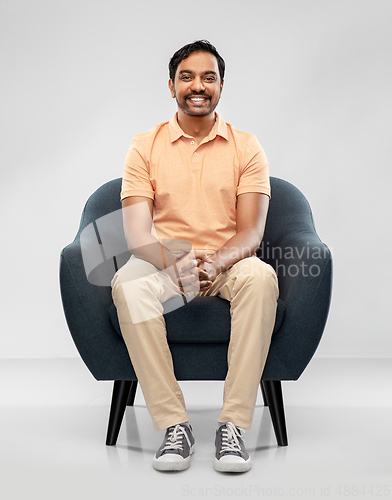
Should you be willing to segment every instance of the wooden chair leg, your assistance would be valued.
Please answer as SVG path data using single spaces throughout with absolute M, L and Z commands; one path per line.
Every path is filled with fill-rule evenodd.
M 260 385 L 261 390 L 264 406 L 268 406 L 268 404 L 264 388 L 263 386 L 263 382 L 261 380 Z
M 111 446 L 116 444 L 127 402 L 130 392 L 132 381 L 122 381 L 116 380 L 114 382 L 111 406 L 110 411 L 109 421 L 107 434 L 106 445 Z
M 131 384 L 129 395 L 127 401 L 127 406 L 133 406 L 134 404 L 135 397 L 138 383 L 137 379 L 136 381 L 132 381 Z
M 281 381 L 273 381 L 267 380 L 262 382 L 270 411 L 271 417 L 278 445 L 281 446 L 287 446 L 288 444 L 287 434 L 284 410 Z

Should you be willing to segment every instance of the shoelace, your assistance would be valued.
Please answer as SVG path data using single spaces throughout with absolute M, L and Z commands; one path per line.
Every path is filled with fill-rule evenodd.
M 170 450 L 174 449 L 183 450 L 183 446 L 182 443 L 184 435 L 190 448 L 191 444 L 187 434 L 185 430 L 181 425 L 178 424 L 169 429 L 169 434 L 166 443 L 165 447 L 160 451 L 164 452 L 166 450 Z
M 235 425 L 229 422 L 221 429 L 222 435 L 222 440 L 221 453 L 226 452 L 238 452 L 242 453 L 241 447 L 239 442 L 238 437 L 243 438 L 244 432 L 236 427 Z

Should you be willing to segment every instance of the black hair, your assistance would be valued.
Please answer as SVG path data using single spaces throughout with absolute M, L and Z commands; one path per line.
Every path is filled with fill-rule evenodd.
M 194 42 L 186 45 L 181 48 L 175 52 L 171 59 L 169 63 L 169 73 L 170 79 L 174 82 L 176 71 L 179 65 L 182 60 L 187 58 L 191 53 L 198 52 L 208 52 L 212 54 L 216 57 L 218 64 L 219 72 L 221 81 L 222 83 L 224 79 L 225 67 L 225 63 L 223 59 L 220 55 L 215 47 L 207 40 L 198 40 Z

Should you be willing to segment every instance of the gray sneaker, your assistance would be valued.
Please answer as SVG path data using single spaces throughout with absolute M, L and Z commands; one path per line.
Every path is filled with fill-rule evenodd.
M 214 466 L 215 470 L 222 472 L 243 472 L 248 471 L 251 467 L 251 459 L 245 447 L 243 439 L 244 431 L 240 429 L 230 422 L 225 423 L 227 424 L 222 424 L 216 432 L 216 437 L 215 444 L 216 450 Z
M 187 469 L 190 465 L 190 455 L 193 454 L 195 441 L 192 431 L 192 427 L 188 424 L 178 424 L 168 428 L 166 431 L 165 437 L 162 444 L 155 454 L 153 461 L 153 466 L 156 470 L 163 471 L 178 471 Z

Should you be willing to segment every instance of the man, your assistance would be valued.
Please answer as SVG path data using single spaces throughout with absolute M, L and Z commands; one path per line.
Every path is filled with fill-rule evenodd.
M 169 64 L 169 88 L 179 110 L 171 120 L 135 137 L 126 157 L 121 194 L 125 235 L 132 257 L 116 274 L 112 281 L 113 297 L 118 313 L 122 333 L 156 430 L 166 429 L 165 439 L 152 460 L 156 470 L 182 470 L 188 468 L 195 441 L 181 390 L 174 375 L 172 359 L 167 342 L 162 303 L 169 299 L 178 299 L 177 307 L 196 295 L 217 295 L 231 302 L 231 337 L 228 353 L 228 369 L 224 389 L 224 403 L 219 417 L 215 440 L 216 450 L 214 466 L 217 471 L 237 472 L 250 470 L 251 462 L 243 441 L 244 429 L 250 428 L 258 389 L 268 351 L 275 318 L 278 294 L 277 278 L 273 269 L 254 255 L 262 240 L 270 195 L 268 163 L 263 150 L 254 135 L 239 131 L 226 122 L 214 111 L 220 99 L 224 80 L 225 63 L 213 45 L 203 39 L 182 47 L 174 54 Z

